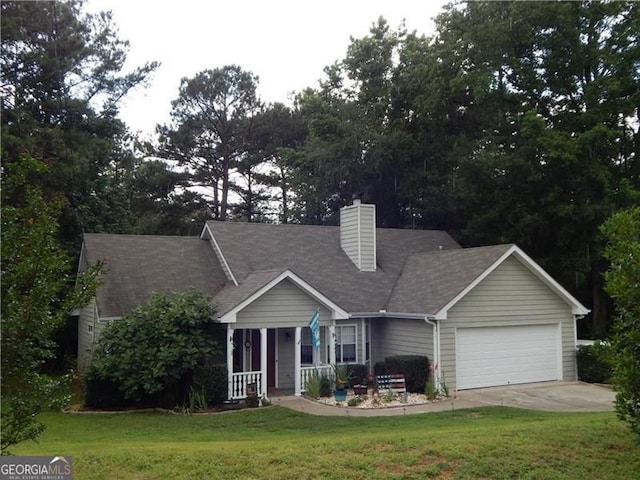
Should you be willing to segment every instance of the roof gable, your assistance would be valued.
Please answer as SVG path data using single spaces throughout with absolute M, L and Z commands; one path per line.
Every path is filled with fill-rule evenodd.
M 448 311 L 454 306 L 508 258 L 514 257 L 565 302 L 570 305 L 575 315 L 586 315 L 589 311 L 518 247 L 511 244 L 437 252 L 411 256 L 395 288 L 389 303 L 389 310 L 411 313 L 421 313 L 442 320 L 446 319 Z
M 283 281 L 287 279 L 326 308 L 332 312 L 332 319 L 344 319 L 349 318 L 349 314 L 338 305 L 313 287 L 303 279 L 290 270 L 280 272 L 272 270 L 252 273 L 247 277 L 245 282 L 238 286 L 227 286 L 216 298 L 216 304 L 219 309 L 217 313 L 219 321 L 223 323 L 235 323 L 237 313 L 272 289 Z

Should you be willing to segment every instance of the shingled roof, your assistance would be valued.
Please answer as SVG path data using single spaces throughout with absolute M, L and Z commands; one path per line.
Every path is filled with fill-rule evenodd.
M 252 293 L 260 287 L 259 282 L 264 277 L 265 283 L 277 273 L 288 269 L 348 312 L 375 312 L 384 309 L 409 256 L 415 254 L 461 248 L 446 232 L 422 230 L 376 229 L 377 267 L 376 272 L 360 272 L 341 249 L 339 227 L 325 226 L 284 225 L 208 221 L 207 228 L 215 239 L 239 285 L 238 287 L 227 284 L 217 300 L 219 316 L 234 307 L 237 300 Z M 247 279 L 251 282 L 251 289 L 243 284 Z
M 87 265 L 103 260 L 106 269 L 105 282 L 98 289 L 96 296 L 100 317 L 120 317 L 128 313 L 141 303 L 147 302 L 153 292 L 170 293 L 196 287 L 206 294 L 212 296 L 222 287 L 226 279 L 221 267 L 209 243 L 197 237 L 143 236 L 134 235 L 84 234 L 81 271 Z
M 388 310 L 392 312 L 409 312 L 434 315 L 440 311 L 447 303 L 459 294 L 507 252 L 514 245 L 498 245 L 485 247 L 469 248 L 410 255 L 387 306 Z

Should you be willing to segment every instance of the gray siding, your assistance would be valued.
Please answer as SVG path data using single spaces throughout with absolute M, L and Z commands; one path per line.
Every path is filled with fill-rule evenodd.
M 347 255 L 358 268 L 363 271 L 372 271 L 376 270 L 376 235 L 375 206 L 359 204 L 341 208 L 340 227 L 340 235 L 341 247 Z
M 353 207 L 346 207 L 341 210 L 340 223 L 340 235 L 341 247 L 354 264 L 360 269 L 359 242 L 358 211 Z
M 331 324 L 331 312 L 287 279 L 285 279 L 252 303 L 240 311 L 236 317 L 236 323 L 232 325 L 234 329 L 245 328 L 258 328 L 307 326 L 314 311 L 319 308 L 321 325 L 325 326 Z
M 86 369 L 93 355 L 94 349 L 107 325 L 114 320 L 105 320 L 99 318 L 97 305 L 94 297 L 89 304 L 80 310 L 78 322 L 78 368 L 80 372 Z
M 376 270 L 376 235 L 375 212 L 375 207 L 372 205 L 360 205 L 360 241 L 361 263 L 361 270 L 366 271 L 372 271 Z
M 78 367 L 79 371 L 84 371 L 88 365 L 92 355 L 92 351 L 94 343 L 98 339 L 96 329 L 97 323 L 97 309 L 94 297 L 89 304 L 80 310 L 78 322 Z
M 444 375 L 448 387 L 453 391 L 456 387 L 455 373 L 456 365 L 456 329 L 463 327 L 546 324 L 561 324 L 562 380 L 576 380 L 575 347 L 575 321 L 571 311 L 571 307 L 567 304 L 514 257 L 509 257 L 453 307 L 448 311 L 448 319 L 441 321 L 441 371 Z
M 432 363 L 433 361 L 433 327 L 423 320 L 415 319 L 404 319 L 384 318 L 384 319 L 372 319 L 372 359 L 374 364 L 379 361 L 383 361 L 385 357 L 396 355 L 426 355 Z

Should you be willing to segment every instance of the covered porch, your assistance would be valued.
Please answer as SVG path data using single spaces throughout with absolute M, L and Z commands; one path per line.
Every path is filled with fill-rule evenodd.
M 309 377 L 316 373 L 332 374 L 331 364 L 336 364 L 336 337 L 334 325 L 322 327 L 321 343 L 319 348 L 313 348 L 308 339 L 308 327 L 301 326 L 246 329 L 236 329 L 228 323 L 227 333 L 228 399 L 246 399 L 249 385 L 253 385 L 258 395 L 268 397 L 270 392 L 279 391 L 293 392 L 297 397 L 304 392 L 306 383 Z

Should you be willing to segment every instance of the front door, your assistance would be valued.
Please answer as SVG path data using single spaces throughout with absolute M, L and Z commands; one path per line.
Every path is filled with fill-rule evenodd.
M 267 329 L 267 387 L 275 387 L 276 353 L 276 329 Z M 261 351 L 261 347 L 260 330 L 254 328 L 251 332 L 251 371 L 259 371 L 261 367 L 260 363 Z

